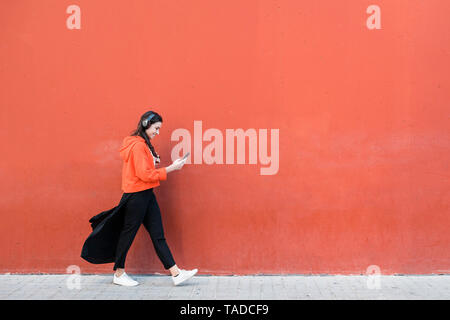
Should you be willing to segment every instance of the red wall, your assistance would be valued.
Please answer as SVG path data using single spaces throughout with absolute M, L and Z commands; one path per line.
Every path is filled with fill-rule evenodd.
M 450 273 L 449 165 L 450 38 L 449 0 L 259 1 L 255 0 L 125 1 L 19 0 L 0 2 L 1 141 L 0 174 L 0 272 L 29 273 L 65 273 L 68 265 L 78 265 L 83 273 L 110 273 L 113 265 L 92 265 L 79 258 L 82 244 L 90 232 L 89 217 L 116 206 L 120 199 L 121 160 L 117 151 L 123 138 L 135 128 L 140 115 L 151 108 L 163 116 L 162 134 L 153 141 L 165 167 L 171 163 L 171 150 L 178 142 L 170 140 L 172 131 L 184 127 L 193 134 L 194 120 L 202 121 L 203 128 L 227 129 L 279 129 L 279 171 L 276 175 L 260 175 L 261 164 L 187 164 L 182 170 L 170 174 L 156 191 L 163 218 L 166 238 L 178 265 L 183 268 L 199 268 L 201 274 L 317 274 L 362 274 L 370 264 L 379 266 L 383 274 L 406 273 L 417 274 Z M 137 273 L 166 273 L 156 255 L 148 235 L 142 227 L 128 255 L 127 271 Z M 66 28 L 67 6 L 74 4 L 81 8 L 81 30 Z M 366 25 L 368 6 L 374 4 L 381 8 L 381 29 L 370 30 Z

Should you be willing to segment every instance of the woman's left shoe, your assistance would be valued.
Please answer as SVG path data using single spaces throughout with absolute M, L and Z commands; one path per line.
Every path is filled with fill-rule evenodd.
M 178 275 L 176 276 L 172 276 L 172 278 L 174 285 L 178 285 L 183 282 L 189 279 L 195 275 L 198 271 L 197 269 L 189 270 L 180 269 L 180 271 Z

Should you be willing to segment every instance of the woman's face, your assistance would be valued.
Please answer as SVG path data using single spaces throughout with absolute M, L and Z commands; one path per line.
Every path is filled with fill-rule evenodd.
M 162 122 L 155 122 L 145 131 L 149 139 L 153 139 L 156 135 L 159 135 L 159 129 L 161 128 Z

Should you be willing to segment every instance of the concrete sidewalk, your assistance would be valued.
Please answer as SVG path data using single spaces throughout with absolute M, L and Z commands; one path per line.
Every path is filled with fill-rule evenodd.
M 275 276 L 196 276 L 179 286 L 173 286 L 170 276 L 152 275 L 130 275 L 141 284 L 135 287 L 124 287 L 112 284 L 112 275 L 32 275 L 2 274 L 0 278 L 0 299 L 23 299 L 27 300 L 42 299 L 56 300 L 63 299 L 75 300 L 98 299 L 131 299 L 135 300 L 146 299 L 152 300 L 171 299 L 180 300 L 184 299 L 193 300 L 211 299 L 216 300 L 263 300 L 267 299 L 300 300 L 342 300 L 369 299 L 374 300 L 411 299 L 415 300 L 430 299 L 446 300 L 450 299 L 450 275 L 387 276 L 338 276 L 306 276 L 297 275 Z

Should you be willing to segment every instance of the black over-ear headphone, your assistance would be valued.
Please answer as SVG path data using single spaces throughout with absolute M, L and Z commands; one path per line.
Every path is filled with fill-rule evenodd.
M 148 118 L 143 120 L 142 123 L 143 127 L 146 128 L 147 128 L 147 126 L 150 121 L 155 115 L 153 112 Z

